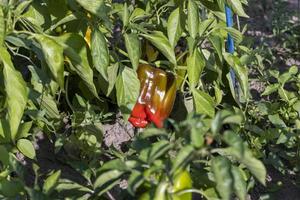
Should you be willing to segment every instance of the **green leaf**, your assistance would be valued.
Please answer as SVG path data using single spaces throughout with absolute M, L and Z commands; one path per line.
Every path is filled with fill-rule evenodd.
M 246 182 L 243 177 L 239 168 L 235 166 L 233 166 L 231 167 L 231 171 L 233 178 L 234 182 L 233 184 L 234 190 L 237 196 L 240 200 L 244 200 L 246 199 L 247 191 L 247 186 Z
M 126 67 L 125 66 L 123 70 L 121 73 L 118 77 L 116 81 L 117 97 L 117 101 L 119 106 L 126 106 L 129 104 L 135 104 L 136 101 L 139 95 L 140 87 L 140 83 L 136 73 L 133 69 Z
M 26 0 L 28 1 L 23 1 L 20 3 L 18 5 L 14 11 L 14 14 L 18 17 L 27 9 L 32 2 L 32 0 Z
M 63 0 L 48 0 L 46 1 L 47 5 L 47 9 L 51 15 L 51 19 L 56 21 L 61 19 L 67 15 L 69 13 L 70 13 L 68 9 L 67 1 Z
M 211 43 L 216 51 L 221 62 L 223 59 L 223 54 L 222 56 L 223 48 L 223 43 L 224 43 L 222 39 L 219 35 L 210 35 L 208 38 Z
M 212 167 L 212 171 L 214 175 L 216 184 L 216 188 L 223 200 L 230 200 L 231 195 L 233 190 L 233 182 L 231 174 L 231 165 L 230 161 L 227 158 L 219 156 L 215 158 L 213 158 L 211 166 Z
M 200 0 L 201 3 L 209 10 L 218 12 L 221 11 L 219 7 L 219 1 L 218 4 L 217 4 L 216 0 L 213 1 L 209 0 Z
M 188 29 L 190 36 L 195 39 L 197 37 L 199 28 L 199 13 L 198 8 L 194 0 L 189 0 L 188 3 L 188 22 L 187 20 Z
M 217 84 L 214 86 L 215 99 L 216 105 L 218 105 L 222 102 L 223 96 L 223 92 Z
M 224 136 L 223 138 L 225 142 L 233 148 L 234 148 L 235 152 L 237 157 L 243 157 L 244 154 L 246 149 L 244 143 L 243 145 L 243 140 L 235 133 L 232 131 L 225 131 Z
M 176 172 L 179 168 L 183 169 L 187 166 L 185 166 L 190 160 L 193 155 L 194 150 L 193 146 L 189 145 L 186 145 L 188 146 L 183 147 L 179 152 L 175 159 L 172 167 L 171 172 L 172 173 Z
M 292 74 L 290 72 L 286 72 L 282 74 L 281 74 L 278 79 L 279 83 L 281 83 L 283 85 L 292 78 Z
M 161 140 L 161 141 L 154 143 L 153 143 L 147 156 L 148 156 L 147 162 L 150 163 L 154 162 L 155 160 L 166 153 L 172 146 L 173 145 L 169 143 L 169 142 L 165 140 Z
M 55 188 L 56 191 L 61 192 L 81 192 L 85 194 L 87 193 L 91 193 L 94 192 L 90 189 L 77 183 L 73 182 L 69 181 L 71 180 L 64 179 L 60 179 L 59 182 Z
M 145 11 L 141 8 L 138 8 L 138 7 L 134 9 L 130 16 L 130 21 L 133 22 L 136 20 L 141 19 L 146 16 L 147 16 Z
M 11 141 L 9 126 L 9 125 L 8 121 L 4 118 L 3 118 L 1 119 L 0 120 L 0 142 L 7 143 Z
M 53 39 L 44 35 L 35 35 L 35 37 L 40 44 L 44 55 L 45 60 L 49 68 L 54 79 L 59 85 L 63 90 L 64 87 L 64 62 L 63 51 L 63 47 L 59 44 Z
M 178 41 L 182 34 L 183 29 L 182 31 L 181 19 L 182 13 L 180 12 L 180 8 L 177 8 L 171 13 L 168 19 L 167 29 L 168 35 L 168 37 L 169 41 L 173 48 L 175 47 Z
M 43 185 L 43 192 L 48 195 L 52 194 L 51 193 L 55 188 L 58 184 L 59 179 L 61 174 L 61 171 L 59 170 L 49 176 L 45 181 Z
M 192 88 L 196 87 L 199 82 L 200 77 L 203 70 L 205 66 L 205 62 L 204 58 L 201 53 L 200 53 L 198 48 L 197 48 L 193 51 L 192 55 L 189 56 L 187 60 L 187 69 L 190 86 Z
M 108 84 L 107 95 L 111 95 L 110 94 L 112 91 L 115 85 L 117 78 L 118 73 L 119 65 L 120 64 L 117 63 L 113 64 L 114 65 L 108 67 Z
M 85 41 L 79 34 L 71 33 L 67 33 L 57 38 L 60 43 L 64 48 L 64 53 L 68 58 L 71 64 L 75 71 L 81 78 L 90 91 L 95 97 L 99 98 L 97 92 L 96 88 L 93 81 L 93 70 L 92 70 L 88 61 L 88 54 Z
M 19 125 L 21 121 L 23 114 L 25 108 L 27 103 L 28 97 L 28 90 L 20 72 L 17 71 L 14 67 L 9 54 L 5 48 L 0 47 L 0 59 L 4 67 L 3 70 L 5 90 L 6 90 L 6 97 L 8 112 L 8 120 L 10 132 L 10 136 L 13 141 L 15 140 Z
M 154 31 L 150 34 L 140 34 L 152 43 L 155 47 L 159 49 L 164 56 L 172 63 L 175 65 L 176 65 L 176 59 L 173 47 L 172 46 L 166 37 L 162 32 L 158 31 Z
M 281 87 L 279 87 L 278 93 L 281 99 L 287 102 L 288 102 L 289 106 L 291 104 L 291 100 L 289 99 L 293 98 L 294 94 L 293 93 L 286 90 L 285 90 L 283 86 L 281 84 Z
M 60 20 L 55 23 L 56 24 L 51 25 L 50 30 L 52 31 L 56 29 L 58 27 L 69 22 L 71 22 L 77 20 L 78 20 L 78 16 L 75 15 L 71 13 L 69 14 Z
M 266 96 L 271 94 L 275 92 L 279 89 L 280 85 L 277 83 L 269 85 L 265 88 L 265 89 L 263 93 L 260 95 L 265 96 Z
M 96 190 L 98 195 L 100 196 L 101 195 L 113 187 L 117 184 L 118 184 L 120 176 L 124 173 L 118 170 L 110 170 L 112 171 L 108 171 L 101 174 L 96 179 L 93 185 L 95 190 Z
M 40 103 L 40 107 L 41 109 L 45 109 L 46 113 L 47 116 L 52 119 L 59 119 L 60 117 L 59 111 L 57 105 L 57 104 L 51 95 L 48 95 L 44 94 L 46 95 L 41 95 Z
M 125 45 L 130 59 L 134 70 L 137 70 L 139 64 L 139 60 L 141 56 L 142 53 L 141 48 L 141 43 L 139 39 L 137 34 L 133 33 L 129 34 L 125 34 L 124 36 L 125 40 Z
M 197 128 L 193 127 L 191 131 L 191 142 L 193 145 L 194 146 L 197 148 L 201 148 L 203 146 L 204 142 L 204 135 L 205 133 L 202 128 Z
M 108 78 L 108 68 L 110 61 L 108 46 L 104 35 L 103 34 L 98 28 L 94 28 L 92 29 L 91 40 L 91 52 L 93 60 L 93 63 L 96 69 L 102 76 L 106 81 Z
M 122 15 L 123 25 L 124 27 L 128 27 L 127 26 L 129 22 L 129 15 L 128 6 L 126 2 L 124 3 L 123 12 L 123 17 Z
M 222 110 L 218 112 L 217 112 L 216 116 L 214 118 L 211 123 L 211 130 L 214 135 L 217 135 L 221 129 L 223 124 L 224 124 L 224 119 L 229 116 L 232 115 L 232 112 L 226 110 Z
M 2 46 L 4 42 L 5 35 L 6 29 L 5 24 L 4 15 L 2 7 L 0 7 L 0 46 Z
M 199 35 L 200 37 L 204 35 L 204 33 L 205 33 L 209 30 L 211 30 L 208 28 L 213 27 L 212 25 L 216 22 L 214 18 L 210 18 L 208 19 L 207 19 L 201 22 L 199 26 Z
M 272 124 L 278 127 L 287 127 L 284 121 L 280 118 L 279 114 L 275 114 L 273 115 L 268 115 L 268 118 Z
M 24 190 L 24 185 L 18 180 L 10 180 L 2 179 L 4 180 L 0 180 L 0 194 L 2 194 L 6 197 L 11 197 L 8 199 L 16 199 L 18 198 L 17 195 Z
M 9 164 L 9 153 L 3 144 L 2 146 L 1 144 L 0 149 L 0 160 L 2 164 L 2 166 L 8 166 Z
M 214 189 L 216 188 L 211 187 L 211 188 L 204 190 L 203 193 L 204 197 L 208 200 L 220 200 L 219 196 L 218 195 L 216 190 Z
M 148 128 L 144 130 L 142 134 L 139 135 L 139 138 L 144 139 L 156 136 L 166 136 L 168 135 L 165 130 L 161 129 L 153 128 Z
M 17 142 L 17 147 L 21 153 L 25 155 L 27 157 L 31 159 L 34 159 L 36 155 L 35 150 L 33 145 L 29 140 L 25 139 L 19 139 Z
M 113 159 L 115 160 L 111 160 L 104 163 L 101 167 L 98 172 L 102 172 L 112 170 L 127 171 L 128 169 L 128 168 L 125 163 L 126 162 L 124 162 L 120 159 Z
M 167 197 L 166 191 L 167 193 L 168 184 L 167 182 L 163 182 L 159 184 L 156 189 L 153 200 L 165 200 L 169 199 Z
M 242 66 L 239 60 L 236 56 L 233 55 L 228 53 L 225 53 L 223 54 L 226 61 L 233 69 L 235 73 L 239 83 L 242 91 L 245 98 L 246 99 L 250 98 L 249 97 L 249 92 L 248 75 L 248 70 L 246 66 Z
M 246 143 L 243 143 L 242 139 L 235 133 L 230 131 L 227 131 L 224 136 L 226 143 L 231 146 L 230 147 L 223 149 L 219 149 L 218 151 L 222 154 L 227 156 L 234 157 L 238 161 L 246 166 L 250 171 L 258 180 L 261 184 L 265 185 L 266 177 L 266 170 L 262 162 L 253 156 L 252 152 L 251 151 L 248 147 Z
M 23 20 L 27 20 L 25 21 L 32 26 L 37 30 L 41 32 L 45 29 L 50 28 L 51 24 L 51 17 L 48 8 L 46 4 L 41 4 L 40 2 L 34 1 L 33 1 L 28 8 L 25 13 L 21 15 L 21 19 Z
M 244 157 L 242 161 L 242 162 L 250 171 L 257 179 L 261 184 L 266 185 L 266 169 L 262 162 L 254 157 L 251 151 L 250 150 L 246 150 Z
M 130 195 L 131 194 L 133 197 L 136 191 L 143 182 L 144 180 L 143 174 L 141 172 L 134 170 L 131 174 L 128 179 L 128 185 L 127 189 Z
M 298 116 L 300 117 L 300 100 L 299 100 L 293 105 L 293 109 L 298 112 Z
M 214 117 L 215 113 L 214 102 L 212 97 L 208 94 L 202 91 L 198 90 L 194 89 L 196 90 L 193 90 L 193 95 L 195 108 L 197 113 L 202 114 L 209 115 L 207 116 Z
M 31 129 L 32 125 L 32 121 L 28 122 L 27 122 L 20 124 L 16 138 L 16 139 L 25 138 L 27 137 L 30 129 Z
M 237 45 L 241 43 L 243 40 L 243 34 L 241 32 L 234 28 L 230 27 L 221 27 L 224 29 L 231 35 L 234 40 L 234 41 Z
M 104 0 L 96 0 L 98 1 L 92 0 L 76 0 L 76 2 L 80 4 L 83 8 L 95 15 L 101 18 L 106 17 L 107 13 L 105 4 Z
M 238 14 L 239 16 L 248 18 L 249 17 L 245 12 L 242 5 L 241 0 L 228 0 L 229 4 L 232 8 L 234 12 Z
M 297 66 L 293 65 L 295 66 L 291 66 L 289 70 L 289 73 L 293 75 L 296 75 L 298 72 L 299 71 Z
M 218 4 L 220 10 L 223 11 L 224 11 L 225 5 L 225 0 L 216 0 Z

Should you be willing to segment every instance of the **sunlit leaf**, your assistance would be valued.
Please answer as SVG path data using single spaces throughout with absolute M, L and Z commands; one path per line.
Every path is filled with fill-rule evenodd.
M 142 53 L 141 48 L 141 43 L 137 35 L 133 33 L 129 34 L 126 34 L 124 35 L 125 43 L 126 48 L 130 59 L 134 70 L 137 70 L 139 64 L 139 60 L 141 56 Z
M 206 33 L 209 29 L 210 30 L 209 28 L 214 26 L 211 25 L 215 23 L 215 19 L 214 18 L 210 18 L 208 19 L 207 19 L 201 22 L 199 26 L 199 36 L 203 36 L 205 32 Z
M 49 195 L 54 189 L 58 183 L 61 173 L 61 171 L 59 170 L 55 172 L 48 177 L 46 179 L 43 185 L 43 191 L 44 193 Z
M 154 200 L 167 200 L 167 194 L 166 196 L 168 185 L 168 183 L 167 182 L 163 182 L 159 184 L 156 189 L 154 197 Z
M 125 27 L 127 27 L 129 22 L 129 12 L 127 3 L 125 1 L 123 8 L 123 17 L 122 15 L 123 25 Z
M 17 142 L 17 147 L 20 151 L 23 154 L 27 157 L 31 159 L 34 159 L 36 155 L 36 153 L 32 143 L 30 143 L 32 142 L 26 139 L 19 139 Z
M 199 13 L 198 8 L 194 0 L 189 0 L 188 3 L 188 23 L 187 21 L 188 29 L 189 33 L 192 38 L 196 38 L 197 34 L 198 36 L 199 24 Z
M 231 175 L 231 164 L 229 160 L 227 158 L 219 156 L 219 157 L 214 158 L 212 161 L 212 170 L 215 178 L 216 186 L 218 192 L 222 198 L 222 199 L 227 200 L 229 200 L 233 191 L 233 179 Z
M 240 16 L 249 18 L 247 17 L 249 17 L 245 12 L 243 8 L 242 4 L 240 0 L 228 0 L 229 4 L 233 9 L 235 13 L 236 13 Z
M 169 142 L 165 140 L 161 140 L 161 141 L 154 143 L 153 144 L 150 149 L 148 156 L 148 160 L 147 161 L 148 163 L 152 163 L 156 159 L 165 154 L 172 146 L 173 145 L 169 143 Z
M 234 28 L 230 27 L 224 27 L 224 28 L 230 35 L 234 40 L 234 41 L 237 45 L 241 43 L 243 39 L 243 36 L 241 32 Z
M 110 60 L 109 59 L 109 55 L 108 46 L 105 38 L 103 33 L 97 28 L 93 28 L 92 30 L 91 39 L 91 52 L 93 60 L 93 63 L 98 72 L 103 76 L 103 78 L 107 80 L 108 78 L 108 68 Z
M 171 13 L 168 19 L 168 21 L 167 28 L 169 41 L 170 43 L 173 47 L 174 48 L 178 41 L 181 36 L 182 32 L 182 28 L 181 21 L 182 13 L 181 13 L 179 8 L 177 8 Z
M 249 92 L 248 75 L 248 70 L 246 66 L 242 66 L 238 58 L 235 56 L 228 53 L 223 53 L 225 59 L 230 66 L 231 67 L 232 67 L 236 75 L 236 77 L 238 81 L 242 91 L 245 98 L 246 99 L 250 98 L 249 97 Z
M 265 89 L 265 91 L 260 95 L 264 96 L 269 95 L 275 92 L 279 89 L 280 85 L 278 83 L 274 83 L 276 84 L 268 85 Z
M 164 56 L 172 63 L 175 65 L 176 65 L 176 59 L 173 47 L 172 46 L 167 38 L 162 32 L 158 31 L 154 31 L 150 34 L 142 34 L 143 38 L 144 37 L 152 43 L 155 47 L 159 49 Z
M 208 94 L 202 91 L 198 90 L 194 89 L 196 90 L 193 90 L 194 103 L 195 107 L 197 113 L 202 114 L 209 115 L 207 116 L 213 117 L 215 113 L 214 102 L 212 97 Z
M 75 182 L 69 181 L 71 180 L 63 179 L 59 179 L 59 181 L 56 187 L 55 188 L 56 191 L 61 192 L 82 192 L 84 194 L 91 193 L 94 191 L 90 189 Z
M 223 59 L 223 54 L 222 56 L 223 49 L 223 45 L 224 43 L 221 37 L 217 35 L 210 35 L 210 37 L 208 38 L 212 45 L 213 45 L 214 49 L 217 53 L 220 60 L 221 62 Z
M 185 164 L 189 162 L 193 155 L 192 154 L 194 150 L 193 146 L 189 145 L 184 147 L 179 151 L 179 152 L 176 157 L 174 161 L 173 166 L 171 172 L 175 172 L 180 168 L 182 169 L 186 167 Z
M 98 195 L 102 195 L 104 193 L 108 190 L 115 186 L 119 181 L 120 176 L 124 173 L 123 172 L 116 170 L 110 170 L 112 171 L 108 171 L 101 174 L 96 179 L 93 185 L 94 185 L 94 189 L 97 191 Z
M 85 84 L 93 95 L 98 98 L 98 96 L 96 88 L 93 81 L 93 71 L 90 66 L 88 59 L 88 54 L 85 40 L 78 34 L 72 33 L 68 33 L 56 38 L 61 43 L 64 48 L 64 54 L 69 58 L 70 64 L 74 67 L 75 71 L 78 75 L 83 80 Z
M 128 187 L 127 189 L 130 194 L 134 196 L 136 191 L 141 184 L 143 183 L 144 179 L 143 174 L 139 171 L 133 171 L 128 179 Z
M 26 0 L 28 1 L 23 1 L 20 3 L 19 4 L 16 8 L 15 11 L 15 15 L 18 16 L 22 14 L 28 7 L 32 2 L 32 0 Z
M 119 106 L 130 104 L 135 104 L 136 101 L 138 96 L 139 96 L 140 84 L 139 80 L 137 77 L 137 73 L 133 70 L 125 66 L 123 70 L 117 79 L 116 81 L 117 97 L 117 101 Z
M 100 17 L 104 17 L 105 16 L 107 12 L 105 11 L 107 10 L 105 5 L 105 1 L 103 0 L 96 0 L 98 1 L 92 0 L 76 0 L 83 8 L 95 15 Z
M 16 139 L 25 138 L 28 136 L 29 132 L 30 128 L 31 129 L 33 122 L 31 121 L 29 122 L 27 122 L 20 124 L 16 138 Z
M 44 35 L 35 35 L 35 37 L 38 41 L 40 43 L 45 60 L 50 70 L 55 81 L 59 84 L 61 88 L 64 88 L 64 64 L 63 51 L 63 47 L 59 44 L 53 39 Z
M 13 141 L 15 140 L 19 125 L 20 124 L 27 101 L 28 97 L 28 90 L 26 86 L 26 84 L 22 77 L 21 73 L 16 70 L 13 65 L 9 54 L 5 48 L 0 48 L 0 61 L 2 62 L 4 69 L 3 67 L 4 82 L 6 93 L 8 113 L 8 119 L 10 130 L 10 136 Z
M 241 173 L 239 168 L 235 166 L 233 166 L 231 167 L 231 171 L 233 178 L 234 182 L 233 184 L 234 190 L 237 196 L 240 200 L 245 200 L 246 198 L 247 192 L 247 188 L 246 182 L 243 177 Z
M 6 30 L 5 31 L 6 27 L 5 28 L 4 14 L 1 6 L 0 9 L 0 46 L 4 45 L 3 44 Z
M 200 53 L 198 48 L 193 51 L 192 55 L 189 56 L 187 60 L 187 69 L 190 86 L 192 88 L 194 88 L 198 83 L 200 79 L 201 74 L 205 66 L 205 62 L 204 58 L 201 53 Z

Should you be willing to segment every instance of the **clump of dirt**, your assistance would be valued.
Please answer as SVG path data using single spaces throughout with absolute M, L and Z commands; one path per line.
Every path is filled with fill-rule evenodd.
M 120 150 L 121 150 L 122 144 L 129 141 L 133 138 L 134 134 L 134 128 L 130 123 L 126 122 L 123 121 L 125 120 L 118 119 L 115 123 L 111 124 L 107 124 L 103 125 L 104 142 L 107 147 L 113 146 L 115 149 Z

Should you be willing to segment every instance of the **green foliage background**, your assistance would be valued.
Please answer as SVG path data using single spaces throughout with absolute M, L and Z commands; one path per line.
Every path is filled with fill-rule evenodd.
M 111 189 L 119 190 L 118 199 L 136 199 L 146 192 L 154 199 L 174 199 L 175 194 L 192 192 L 208 199 L 230 199 L 234 196 L 243 200 L 256 184 L 266 185 L 266 169 L 263 163 L 272 165 L 282 173 L 291 170 L 297 173 L 299 169 L 300 89 L 300 75 L 296 66 L 282 73 L 277 70 L 267 70 L 264 65 L 263 48 L 254 50 L 242 39 L 247 27 L 226 28 L 224 8 L 227 3 L 239 17 L 248 17 L 243 8 L 247 1 L 233 0 L 142 0 L 119 2 L 108 0 L 29 0 L 25 1 L 0 0 L 0 197 L 8 199 L 111 199 Z M 165 125 L 165 129 L 157 129 L 152 126 L 135 135 L 131 142 L 126 143 L 126 151 L 103 146 L 103 125 L 119 120 L 120 111 L 125 122 L 139 94 L 139 81 L 135 72 L 140 63 L 151 64 L 176 74 L 178 81 L 178 100 L 179 105 Z M 84 181 L 78 182 L 67 179 L 59 169 L 48 173 L 42 173 L 35 149 L 36 136 L 43 131 L 54 146 L 55 153 L 66 152 L 65 162 L 80 174 Z M 263 95 L 267 100 L 254 101 L 249 91 L 248 68 L 254 68 L 267 85 Z M 193 188 L 174 192 L 172 188 L 175 174 L 182 169 L 188 170 L 193 180 Z M 231 34 L 236 44 L 236 54 L 227 54 L 225 45 L 227 34 Z M 229 75 L 230 67 L 235 71 L 240 88 L 237 92 Z M 25 177 L 28 167 L 34 174 L 33 183 L 29 184 Z M 127 189 L 116 187 L 123 179 L 127 180 Z M 85 39 L 87 30 L 91 30 L 90 44 Z M 24 154 L 26 164 L 19 158 Z

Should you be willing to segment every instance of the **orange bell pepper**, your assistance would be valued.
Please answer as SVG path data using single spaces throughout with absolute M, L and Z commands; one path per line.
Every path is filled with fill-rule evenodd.
M 137 71 L 139 79 L 141 84 L 141 88 L 140 95 L 132 111 L 131 116 L 128 120 L 136 127 L 143 128 L 147 126 L 149 122 L 153 122 L 158 128 L 162 128 L 164 120 L 169 116 L 172 110 L 174 103 L 176 95 L 176 78 L 172 73 L 163 71 L 163 70 L 152 67 L 149 65 L 140 65 Z

